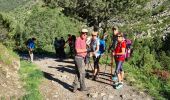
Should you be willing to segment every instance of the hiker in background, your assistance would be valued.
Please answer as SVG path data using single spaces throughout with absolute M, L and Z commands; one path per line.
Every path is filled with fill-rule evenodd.
M 33 37 L 33 38 L 27 40 L 27 46 L 30 58 L 30 61 L 33 62 L 33 57 L 34 57 L 33 53 L 34 47 L 35 49 L 35 44 L 36 38 Z
M 81 32 L 80 37 L 77 38 L 75 44 L 76 55 L 75 58 L 75 67 L 76 73 L 75 78 L 73 84 L 73 92 L 76 92 L 78 87 L 78 82 L 80 82 L 80 91 L 87 91 L 88 89 L 85 84 L 85 62 L 84 62 L 86 54 L 87 54 L 86 44 L 86 40 L 88 31 L 87 29 L 82 29 Z
M 117 39 L 118 29 L 117 29 L 114 27 L 112 27 L 112 33 L 113 31 L 112 40 L 112 44 L 109 46 L 108 51 L 109 52 L 115 49 L 115 47 L 117 43 Z
M 59 55 L 59 49 L 60 45 L 59 41 L 57 37 L 55 37 L 54 45 L 56 54 L 56 57 L 60 56 Z
M 71 39 L 72 37 L 72 39 L 71 43 L 72 41 L 71 45 L 71 49 L 72 53 L 71 57 L 74 57 L 75 55 L 75 46 L 76 36 L 74 35 L 72 35 Z
M 115 88 L 118 89 L 122 87 L 123 85 L 124 72 L 123 69 L 123 63 L 125 60 L 125 53 L 126 45 L 123 35 L 124 34 L 119 32 L 117 35 L 118 39 L 118 42 L 116 46 L 115 51 L 114 49 L 112 53 L 115 58 L 116 64 L 116 70 L 115 71 L 118 78 L 118 83 L 115 83 Z
M 72 49 L 73 51 L 72 46 L 72 35 L 70 34 L 68 34 L 68 38 L 66 42 L 67 43 L 68 43 L 70 50 L 71 51 L 69 52 L 71 57 L 73 54 L 73 53 Z
M 99 55 L 100 55 L 98 51 L 99 51 L 99 47 L 100 43 L 99 38 L 97 38 L 98 32 L 92 32 L 92 36 L 91 41 L 89 46 L 90 48 L 90 56 L 92 56 L 93 57 L 94 65 L 93 78 L 91 79 L 96 80 L 97 79 L 97 75 L 99 72 L 99 59 L 100 59 Z
M 59 47 L 59 57 L 61 58 L 65 58 L 65 49 L 64 51 L 65 45 L 65 41 L 63 37 L 61 37 L 61 39 L 59 41 L 60 46 Z
M 117 36 L 119 32 L 118 29 L 117 29 L 114 27 L 112 27 L 112 33 L 113 31 L 112 39 L 112 43 L 109 47 L 108 52 L 115 50 L 115 48 L 118 42 L 118 37 Z M 112 80 L 116 81 L 117 80 L 117 76 L 114 72 L 114 75 L 112 72 L 113 72 L 112 69 L 113 70 L 112 66 L 113 68 L 113 62 L 115 59 L 113 55 L 111 53 L 111 73 L 112 74 L 113 74 L 113 76 L 111 75 L 111 78 Z

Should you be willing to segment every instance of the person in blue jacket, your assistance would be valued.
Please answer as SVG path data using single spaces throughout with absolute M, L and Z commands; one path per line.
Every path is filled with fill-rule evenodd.
M 33 58 L 34 54 L 33 56 L 33 51 L 35 48 L 35 42 L 36 38 L 32 37 L 34 38 L 29 39 L 27 42 L 27 46 L 30 58 L 30 61 L 33 62 Z

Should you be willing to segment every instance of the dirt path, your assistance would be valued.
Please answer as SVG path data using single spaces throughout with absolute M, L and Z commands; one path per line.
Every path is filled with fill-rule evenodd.
M 112 85 L 110 85 L 110 83 L 108 75 L 106 74 L 103 75 L 101 72 L 101 76 L 100 74 L 98 81 L 93 81 L 90 79 L 86 79 L 86 85 L 92 88 L 88 91 L 83 92 L 77 91 L 76 93 L 72 93 L 71 91 L 72 87 L 72 83 L 74 79 L 75 73 L 73 61 L 72 59 L 58 60 L 60 59 L 51 58 L 45 57 L 47 58 L 40 59 L 35 61 L 34 63 L 38 65 L 41 70 L 43 71 L 45 78 L 42 83 L 40 87 L 41 92 L 45 98 L 45 100 L 152 100 L 152 98 L 144 93 L 144 92 L 137 91 L 137 90 L 125 83 L 123 88 L 118 90 L 114 89 Z M 101 70 L 102 73 L 104 71 L 104 67 L 102 65 Z M 109 72 L 109 68 L 107 68 L 106 72 Z M 91 69 L 89 66 L 89 70 Z

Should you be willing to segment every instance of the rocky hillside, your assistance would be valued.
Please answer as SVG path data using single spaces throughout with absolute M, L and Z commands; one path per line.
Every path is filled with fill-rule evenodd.
M 118 22 L 117 24 L 115 20 L 113 20 L 113 23 L 111 19 L 111 24 L 114 24 L 122 27 L 122 30 L 125 30 L 130 33 L 134 33 L 134 35 L 138 38 L 148 37 L 159 36 L 165 35 L 169 33 L 170 33 L 170 1 L 168 0 L 148 0 L 148 2 L 146 2 L 142 5 L 136 5 L 135 8 L 130 9 L 128 13 L 129 14 L 121 14 L 117 16 L 121 17 L 120 16 L 123 18 L 120 18 L 116 21 Z
M 20 79 L 19 76 L 18 71 L 20 67 L 20 62 L 18 57 L 12 53 L 12 51 L 7 50 L 1 43 L 0 45 L 0 98 L 10 99 L 11 98 L 15 99 L 21 97 L 23 95 L 23 91 L 22 86 L 19 79 Z

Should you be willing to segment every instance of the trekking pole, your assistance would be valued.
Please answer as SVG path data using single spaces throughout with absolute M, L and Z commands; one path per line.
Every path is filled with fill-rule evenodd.
M 110 83 L 112 83 L 112 79 L 113 69 L 113 56 L 111 54 L 111 74 L 110 79 Z
M 106 61 L 105 64 L 104 76 L 106 74 L 106 70 L 107 62 L 109 57 L 108 56 L 110 55 L 107 55 Z

